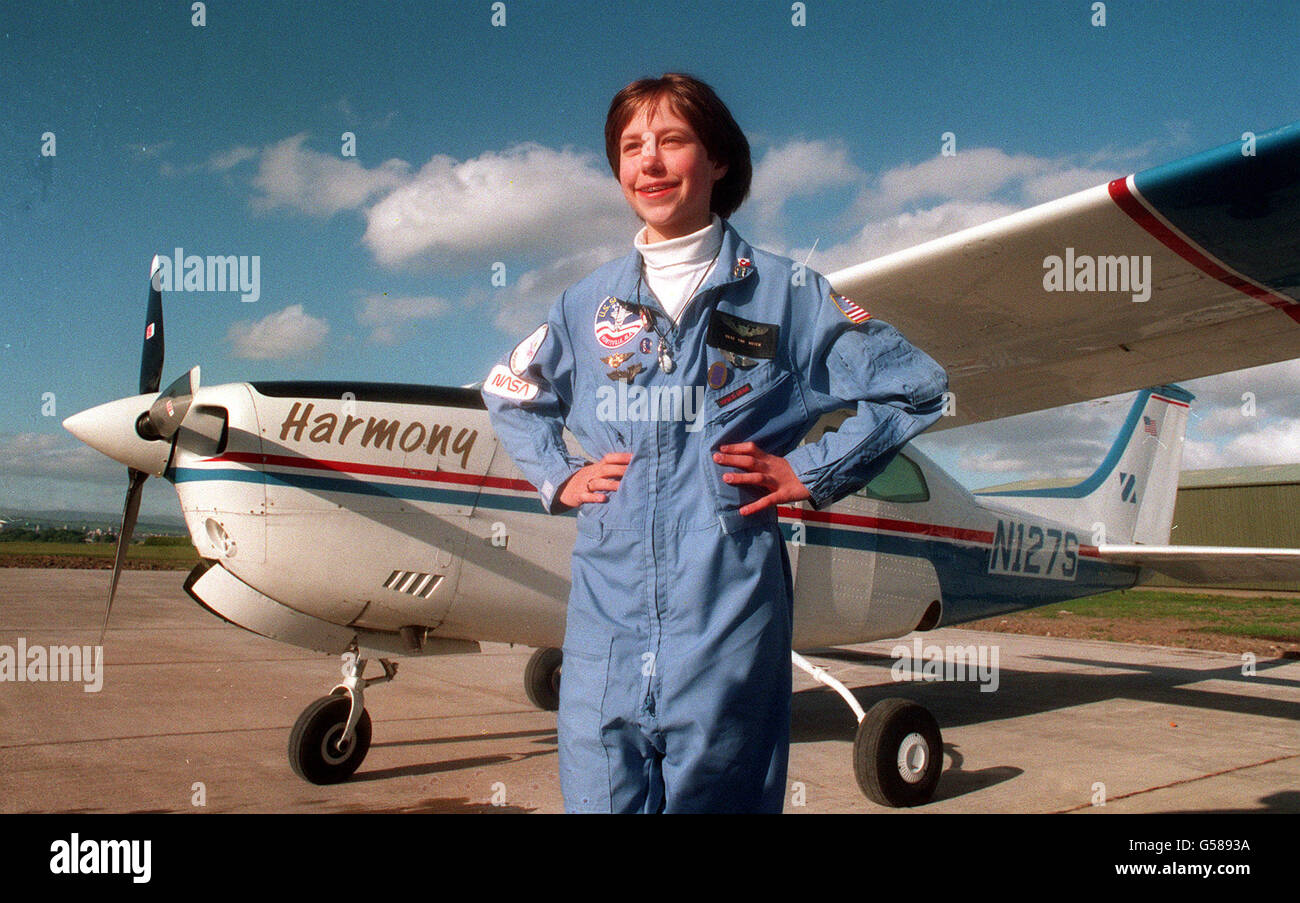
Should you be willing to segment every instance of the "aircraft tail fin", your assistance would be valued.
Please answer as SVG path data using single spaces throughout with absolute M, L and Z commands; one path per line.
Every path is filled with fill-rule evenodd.
M 978 492 L 981 498 L 996 498 L 1000 504 L 1080 528 L 1097 546 L 1105 543 L 1165 545 L 1169 542 L 1179 477 L 1183 441 L 1192 394 L 1180 387 L 1167 385 L 1140 390 L 1110 451 L 1095 472 L 1077 485 L 1059 488 Z

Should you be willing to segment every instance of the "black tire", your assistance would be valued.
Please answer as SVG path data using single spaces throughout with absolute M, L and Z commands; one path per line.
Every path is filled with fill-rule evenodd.
M 926 708 L 907 699 L 891 698 L 880 701 L 869 710 L 859 726 L 854 744 L 854 770 L 860 788 L 867 797 L 879 804 L 894 807 L 909 807 L 924 804 L 932 798 L 943 770 L 943 747 L 939 725 Z
M 367 754 L 371 741 L 372 725 L 368 712 L 363 709 L 350 744 L 341 754 L 334 743 L 346 726 L 351 706 L 350 698 L 345 694 L 328 696 L 317 699 L 302 711 L 291 732 L 288 745 L 289 762 L 297 775 L 313 784 L 324 785 L 342 782 L 353 774 Z
M 559 692 L 562 662 L 562 650 L 557 648 L 543 648 L 535 651 L 528 661 L 524 675 L 525 692 L 530 702 L 540 709 L 546 711 L 557 711 L 559 707 Z

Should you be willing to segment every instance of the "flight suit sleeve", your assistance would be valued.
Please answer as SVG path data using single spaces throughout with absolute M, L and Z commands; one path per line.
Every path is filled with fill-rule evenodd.
M 558 491 L 567 479 L 588 461 L 570 453 L 563 438 L 566 419 L 572 406 L 574 387 L 574 357 L 564 313 L 564 300 L 563 296 L 551 310 L 545 324 L 521 342 L 492 368 L 483 384 L 482 393 L 493 429 L 502 445 L 526 477 L 538 490 L 543 507 L 549 514 L 567 510 L 558 501 Z
M 793 354 L 810 416 L 816 418 L 836 409 L 856 407 L 856 413 L 842 423 L 837 431 L 825 433 L 818 441 L 800 446 L 784 457 L 810 493 L 813 506 L 820 509 L 859 489 L 883 470 L 897 450 L 941 417 L 948 375 L 932 358 L 908 342 L 894 327 L 874 318 L 847 298 L 833 293 L 828 282 L 818 274 L 804 290 L 816 297 L 795 294 Z M 804 319 L 808 304 L 815 306 L 809 319 Z

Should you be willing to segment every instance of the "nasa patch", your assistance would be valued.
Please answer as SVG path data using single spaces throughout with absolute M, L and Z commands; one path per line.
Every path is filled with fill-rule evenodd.
M 538 385 L 514 374 L 505 366 L 498 364 L 489 373 L 484 383 L 484 391 L 503 398 L 518 401 L 531 401 L 537 396 L 539 389 Z
M 635 312 L 616 298 L 608 297 L 597 307 L 594 320 L 594 334 L 601 347 L 615 349 L 623 346 L 645 327 L 646 321 L 644 314 Z
M 517 376 L 521 376 L 534 359 L 548 332 L 548 324 L 544 323 L 514 348 L 509 357 L 509 365 L 512 372 Z

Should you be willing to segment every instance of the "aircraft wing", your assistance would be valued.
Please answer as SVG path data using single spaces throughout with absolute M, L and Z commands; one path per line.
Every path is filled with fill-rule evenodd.
M 828 275 L 834 287 L 874 315 L 894 325 L 948 369 L 956 416 L 943 417 L 932 429 L 942 429 L 1253 366 L 1300 357 L 1300 122 L 1261 135 L 1143 172 Z
M 1194 583 L 1210 583 L 1247 579 L 1258 579 L 1283 581 L 1300 579 L 1300 549 L 1193 546 L 1110 545 L 1104 544 L 1098 547 L 1098 555 L 1103 561 L 1145 567 L 1182 581 Z

